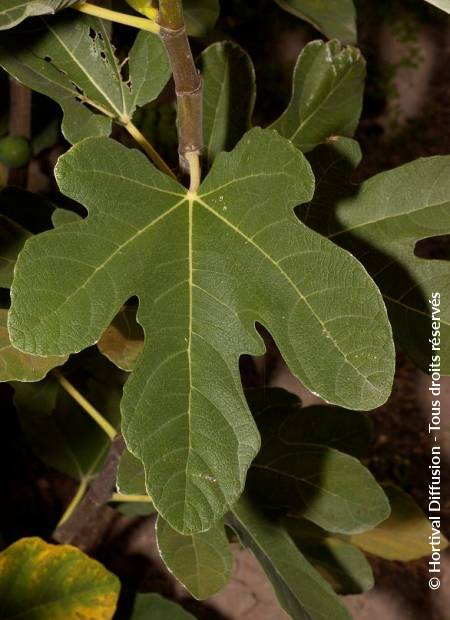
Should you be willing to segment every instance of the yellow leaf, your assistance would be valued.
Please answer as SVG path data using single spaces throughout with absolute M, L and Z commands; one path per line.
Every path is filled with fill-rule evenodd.
M 364 533 L 351 536 L 350 541 L 365 551 L 389 560 L 411 561 L 431 554 L 432 550 L 429 539 L 433 532 L 431 523 L 410 496 L 401 489 L 393 485 L 389 485 L 384 488 L 391 505 L 391 514 L 388 519 L 373 529 Z M 442 533 L 441 538 L 441 551 L 448 546 L 448 541 Z
M 0 597 L 3 620 L 27 618 L 34 620 L 111 620 L 115 612 L 120 584 L 118 578 L 107 570 L 98 562 L 88 557 L 78 549 L 69 545 L 50 545 L 38 537 L 22 539 L 11 545 L 0 554 Z

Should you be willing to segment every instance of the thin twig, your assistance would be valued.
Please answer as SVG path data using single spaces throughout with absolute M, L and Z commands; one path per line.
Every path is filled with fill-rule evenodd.
M 176 176 L 169 166 L 163 159 L 152 145 L 132 122 L 130 121 L 123 126 L 136 141 L 153 162 L 160 170 L 176 180 Z
M 76 492 L 66 509 L 57 526 L 58 527 L 62 526 L 71 516 L 76 509 L 83 497 L 87 489 L 88 485 L 87 479 L 83 478 L 80 483 Z
M 117 431 L 83 395 L 64 377 L 60 371 L 54 369 L 53 373 L 59 383 L 63 388 L 84 410 L 102 429 L 108 436 L 112 440 L 117 436 Z
M 129 502 L 134 503 L 134 502 L 141 503 L 152 503 L 152 499 L 149 495 L 134 494 L 130 494 L 112 493 L 110 500 L 112 502 L 121 502 L 125 503 Z
M 122 13 L 108 9 L 86 2 L 80 2 L 73 5 L 71 8 L 83 13 L 118 23 L 154 33 L 158 33 L 160 29 L 159 24 L 151 19 L 144 17 L 139 17 Z

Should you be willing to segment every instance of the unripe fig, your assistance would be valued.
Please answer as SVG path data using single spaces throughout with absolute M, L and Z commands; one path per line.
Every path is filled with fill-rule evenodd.
M 21 136 L 16 136 L 10 135 L 0 139 L 0 162 L 9 167 L 14 168 L 18 168 L 26 165 L 30 159 L 31 153 L 31 148 L 27 139 Z

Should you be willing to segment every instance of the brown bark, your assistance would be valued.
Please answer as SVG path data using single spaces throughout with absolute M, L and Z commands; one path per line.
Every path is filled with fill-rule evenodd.
M 104 505 L 108 503 L 115 488 L 117 470 L 120 458 L 124 448 L 124 440 L 120 434 L 113 441 L 107 457 L 98 475 L 91 485 L 73 513 L 68 519 L 54 531 L 53 536 L 54 540 L 60 543 L 67 544 L 76 544 L 83 537 L 83 533 L 88 529 L 95 529 L 98 522 L 102 528 L 102 522 L 97 519 L 99 512 Z
M 160 35 L 165 45 L 169 58 L 173 75 L 177 100 L 180 166 L 183 172 L 189 172 L 189 165 L 185 155 L 190 152 L 201 154 L 203 146 L 202 93 L 202 80 L 194 62 L 187 35 L 183 17 L 181 0 L 160 0 L 159 13 Z

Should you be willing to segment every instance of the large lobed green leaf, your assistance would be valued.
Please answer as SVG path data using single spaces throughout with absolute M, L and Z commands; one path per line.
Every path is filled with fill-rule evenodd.
M 0 0 L 0 30 L 8 29 L 17 25 L 28 17 L 43 15 L 52 14 L 73 4 L 79 0 Z
M 0 43 L 0 65 L 17 79 L 34 90 L 52 98 L 62 107 L 64 114 L 62 129 L 66 138 L 73 143 L 89 136 L 110 135 L 112 120 L 124 124 L 130 120 L 136 108 L 156 98 L 170 77 L 170 69 L 166 53 L 158 35 L 140 31 L 128 56 L 128 80 L 123 76 L 122 69 L 109 38 L 105 23 L 101 20 L 83 15 L 62 15 L 52 19 L 44 18 L 33 25 L 32 29 L 27 28 L 2 36 Z
M 243 395 L 237 366 L 241 353 L 263 353 L 263 344 L 255 329 L 256 320 L 270 330 L 292 371 L 311 389 L 330 401 L 352 408 L 369 409 L 382 404 L 390 392 L 393 370 L 393 349 L 389 324 L 380 294 L 357 260 L 301 224 L 292 213 L 293 206 L 311 198 L 314 181 L 302 154 L 274 131 L 254 129 L 247 133 L 232 152 L 220 154 L 196 195 L 156 170 L 143 155 L 107 139 L 89 139 L 80 143 L 60 159 L 55 172 L 62 192 L 88 207 L 88 218 L 39 235 L 26 243 L 16 265 L 9 324 L 12 341 L 19 349 L 42 355 L 78 351 L 96 342 L 123 303 L 134 294 L 140 298 L 138 320 L 144 329 L 147 343 L 124 390 L 122 431 L 129 448 L 145 465 L 147 489 L 161 515 L 180 533 L 205 531 L 226 512 L 242 491 L 246 472 L 259 447 L 258 434 Z
M 31 355 L 18 350 L 11 344 L 7 326 L 7 320 L 8 310 L 0 307 L 0 382 L 16 381 L 31 382 L 39 381 L 44 378 L 51 369 L 64 364 L 67 360 L 67 356 L 55 356 L 43 357 Z
M 329 38 L 336 38 L 346 43 L 355 43 L 356 39 L 356 13 L 353 0 L 275 0 L 281 7 L 290 13 L 307 21 Z
M 311 204 L 299 209 L 299 215 L 305 223 L 348 250 L 361 260 L 378 285 L 384 297 L 396 341 L 418 366 L 427 371 L 430 362 L 431 312 L 432 293 L 440 293 L 440 304 L 436 315 L 440 320 L 440 351 L 441 371 L 450 374 L 450 263 L 446 260 L 426 259 L 415 256 L 415 246 L 419 240 L 450 233 L 450 156 L 442 156 L 424 158 L 376 175 L 357 186 L 348 181 L 351 173 L 360 160 L 361 154 L 356 142 L 340 137 L 320 147 L 309 156 L 317 181 L 317 190 Z
M 337 41 L 324 42 L 317 40 L 308 44 L 299 56 L 294 71 L 292 96 L 287 108 L 271 127 L 290 140 L 305 153 L 333 135 L 352 136 L 356 130 L 361 112 L 365 75 L 365 62 L 359 50 L 350 46 L 344 47 Z
M 20 539 L 0 553 L 0 607 L 2 620 L 10 620 L 22 618 L 31 618 L 35 620 L 79 620 L 84 617 L 93 620 L 112 620 L 115 611 L 120 585 L 118 578 L 107 570 L 98 562 L 88 557 L 78 549 L 69 545 L 50 545 L 37 537 Z

